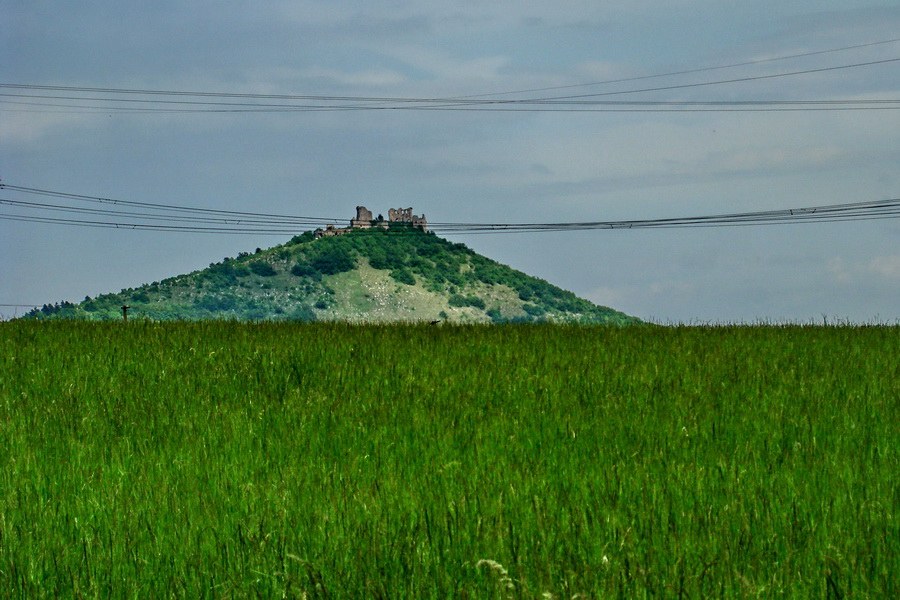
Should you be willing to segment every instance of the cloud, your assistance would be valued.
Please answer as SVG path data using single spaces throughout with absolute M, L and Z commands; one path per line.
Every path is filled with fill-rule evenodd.
M 788 147 L 780 146 L 751 149 L 736 148 L 720 155 L 716 159 L 721 169 L 731 172 L 744 172 L 765 170 L 776 171 L 825 167 L 842 158 L 843 152 L 841 148 L 833 144 L 827 144 L 820 146 L 808 146 Z
M 834 282 L 841 284 L 851 284 L 854 280 L 853 272 L 851 270 L 844 259 L 840 257 L 833 257 L 828 261 L 826 269 L 831 276 Z
M 346 86 L 379 87 L 401 85 L 409 80 L 405 75 L 395 70 L 384 68 L 375 68 L 351 72 L 315 67 L 304 71 L 304 77 L 310 79 L 321 79 L 331 83 Z
M 0 152 L 14 152 L 23 151 L 33 148 L 54 149 L 71 144 L 73 136 L 78 135 L 81 142 L 96 140 L 96 136 L 101 135 L 112 120 L 110 113 L 95 110 L 65 109 L 53 107 L 29 106 L 18 107 L 0 103 Z M 53 100 L 47 100 L 45 104 L 53 104 Z
M 632 290 L 623 286 L 601 286 L 593 288 L 584 294 L 585 298 L 599 305 L 613 307 L 620 306 L 624 306 L 634 293 Z
M 627 310 L 621 307 L 633 307 L 640 310 L 644 315 L 647 308 L 667 304 L 673 305 L 688 301 L 697 291 L 694 285 L 684 281 L 669 279 L 656 280 L 632 284 L 610 285 L 594 287 L 584 292 L 584 297 L 597 304 Z
M 889 280 L 900 280 L 900 255 L 893 255 L 889 256 L 878 256 L 873 258 L 868 265 L 868 271 L 878 275 L 884 279 Z
M 317 33 L 325 37 L 344 36 L 348 35 L 358 40 L 398 37 L 426 33 L 432 29 L 432 17 L 427 12 L 415 10 L 406 12 L 402 4 L 397 3 L 392 7 L 383 2 L 377 3 L 353 3 L 337 1 L 323 2 L 299 2 L 290 0 L 275 4 L 271 14 L 277 15 L 279 21 L 290 24 L 294 29 L 299 28 L 310 33 Z
M 833 257 L 828 261 L 827 270 L 832 277 L 834 282 L 846 285 L 876 285 L 895 282 L 900 279 L 900 255 L 879 255 L 868 259 L 846 259 L 842 257 Z
M 494 85 L 502 76 L 501 70 L 509 63 L 508 57 L 494 54 L 466 57 L 452 51 L 419 45 L 401 44 L 393 41 L 387 44 L 379 44 L 375 48 L 379 54 L 392 60 L 410 67 L 421 73 L 426 74 L 428 79 L 440 82 L 442 86 L 454 88 L 458 90 L 468 90 L 470 85 L 476 84 L 484 85 L 486 81 Z

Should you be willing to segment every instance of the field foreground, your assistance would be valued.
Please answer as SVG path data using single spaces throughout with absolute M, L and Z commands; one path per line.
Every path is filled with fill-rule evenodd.
M 783 327 L 375 326 L 336 324 L 140 323 L 17 322 L 0 323 L 0 588 L 8 597 L 499 598 L 898 598 L 900 593 L 900 331 L 895 327 Z

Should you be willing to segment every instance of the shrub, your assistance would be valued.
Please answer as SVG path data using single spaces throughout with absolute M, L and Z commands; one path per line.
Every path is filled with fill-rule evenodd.
M 319 276 L 319 272 L 314 268 L 310 265 L 305 263 L 299 263 L 294 265 L 291 269 L 291 274 L 298 277 L 306 277 L 315 278 Z
M 455 307 L 469 307 L 469 306 L 482 309 L 486 309 L 486 304 L 484 300 L 475 296 L 465 296 L 458 294 L 452 294 L 448 300 L 449 305 Z
M 290 320 L 310 322 L 316 320 L 316 314 L 310 306 L 306 304 L 300 304 L 290 313 L 289 318 Z
M 395 280 L 399 282 L 410 286 L 415 285 L 416 281 L 413 275 L 408 269 L 404 268 L 394 269 L 390 272 L 390 276 Z
M 289 242 L 289 244 L 301 244 L 315 240 L 313 231 L 307 231 L 299 235 L 293 237 Z
M 315 270 L 324 275 L 332 275 L 351 270 L 355 268 L 355 261 L 347 249 L 336 245 L 331 247 L 312 259 L 310 264 Z
M 528 314 L 535 317 L 543 315 L 546 312 L 545 309 L 537 305 L 526 303 L 521 308 Z
M 263 261 L 250 262 L 249 267 L 252 272 L 258 276 L 267 277 L 273 276 L 277 274 L 276 270 L 270 263 Z
M 223 296 L 219 297 L 213 296 L 206 296 L 195 300 L 195 307 L 206 310 L 210 312 L 222 312 L 232 310 L 238 307 L 237 299 L 232 296 Z

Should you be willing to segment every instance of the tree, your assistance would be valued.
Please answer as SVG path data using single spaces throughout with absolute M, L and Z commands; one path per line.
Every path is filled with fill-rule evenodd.
M 312 258 L 310 264 L 315 270 L 324 275 L 330 275 L 352 270 L 355 266 L 355 261 L 347 249 L 333 245 L 326 249 L 320 254 Z
M 268 277 L 276 275 L 277 273 L 276 269 L 269 263 L 264 261 L 257 261 L 249 263 L 250 270 L 255 274 L 264 277 Z

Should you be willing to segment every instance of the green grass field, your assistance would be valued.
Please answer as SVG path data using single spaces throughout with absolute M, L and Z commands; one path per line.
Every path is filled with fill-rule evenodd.
M 799 327 L 355 326 L 342 324 L 130 323 L 16 322 L 0 324 L 0 596 L 16 598 L 667 598 L 898 598 L 900 594 L 900 331 L 897 327 Z

